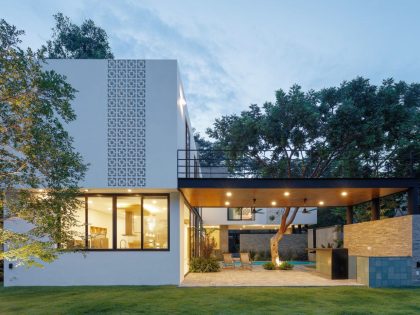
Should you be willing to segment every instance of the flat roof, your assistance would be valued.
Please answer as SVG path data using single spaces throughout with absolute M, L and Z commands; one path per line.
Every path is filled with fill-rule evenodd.
M 332 206 L 343 206 L 356 205 L 379 197 L 383 197 L 405 191 L 412 187 L 420 186 L 420 179 L 411 178 L 347 179 L 343 178 L 337 179 L 328 179 L 324 178 L 318 179 L 274 179 L 212 178 L 178 178 L 178 187 L 192 207 L 249 207 L 253 205 L 253 199 L 256 198 L 256 207 L 269 207 L 304 206 L 303 200 L 307 199 L 305 206 L 309 207 Z M 232 196 L 226 196 L 229 191 Z

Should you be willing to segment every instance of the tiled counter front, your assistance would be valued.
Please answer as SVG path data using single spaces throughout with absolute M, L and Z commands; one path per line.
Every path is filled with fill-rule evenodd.
M 361 283 L 373 288 L 388 287 L 400 287 L 412 285 L 411 271 L 412 265 L 412 257 L 365 257 L 359 256 L 357 259 L 357 282 Z

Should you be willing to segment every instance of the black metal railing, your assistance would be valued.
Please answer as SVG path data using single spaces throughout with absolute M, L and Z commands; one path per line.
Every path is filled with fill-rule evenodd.
M 420 152 L 412 152 L 396 155 L 390 155 L 385 158 L 378 155 L 354 157 L 344 157 L 331 154 L 321 154 L 308 151 L 301 151 L 297 152 L 269 150 L 256 152 L 250 151 L 216 150 L 177 150 L 177 170 L 178 178 L 413 178 L 420 177 Z

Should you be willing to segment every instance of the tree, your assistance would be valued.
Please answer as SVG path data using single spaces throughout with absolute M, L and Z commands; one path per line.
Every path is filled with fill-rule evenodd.
M 207 134 L 215 140 L 215 146 L 226 150 L 231 176 L 238 174 L 263 178 L 267 177 L 276 178 L 311 178 L 344 176 L 349 177 L 365 177 L 408 174 L 406 152 L 413 151 L 417 155 L 420 151 L 420 84 L 395 83 L 392 79 L 384 80 L 380 87 L 373 85 L 366 79 L 359 77 L 351 81 L 345 81 L 338 87 L 327 88 L 317 91 L 312 90 L 305 92 L 297 85 L 292 86 L 288 93 L 278 89 L 275 95 L 275 103 L 267 102 L 261 107 L 255 104 L 239 115 L 228 115 L 216 120 L 212 128 L 207 129 Z M 271 240 L 272 263 L 278 259 L 278 243 L 298 212 L 299 207 L 294 208 L 286 207 L 283 213 L 278 231 Z M 414 171 L 418 173 L 420 168 L 416 163 Z
M 4 251 L 0 251 L 0 259 L 6 259 L 28 265 L 39 265 L 40 261 L 51 261 L 57 257 L 58 251 L 57 244 L 64 243 L 73 237 L 71 227 L 76 224 L 75 211 L 78 205 L 76 198 L 79 191 L 78 182 L 83 179 L 87 166 L 83 164 L 81 156 L 73 150 L 73 140 L 65 130 L 64 125 L 74 120 L 76 116 L 70 105 L 76 91 L 66 81 L 65 77 L 54 72 L 43 70 L 43 57 L 40 51 L 34 52 L 30 49 L 24 50 L 19 47 L 20 37 L 24 32 L 8 24 L 3 18 L 0 22 L 0 210 L 4 215 L 5 224 L 0 225 L 0 244 L 6 244 Z M 16 218 L 25 220 L 29 224 L 26 231 L 12 229 Z
M 56 25 L 52 30 L 53 30 L 52 40 L 47 40 L 47 45 L 42 47 L 48 52 L 48 58 L 55 59 L 67 58 L 78 59 L 113 59 L 114 57 L 111 51 L 108 41 L 108 37 L 105 30 L 95 25 L 93 21 L 89 19 L 84 21 L 81 26 L 71 23 L 70 19 L 61 13 L 54 14 Z

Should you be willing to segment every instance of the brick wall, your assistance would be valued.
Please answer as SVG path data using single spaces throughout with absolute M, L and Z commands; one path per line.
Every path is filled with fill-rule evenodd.
M 391 257 L 412 256 L 412 252 L 413 220 L 413 216 L 403 216 L 347 225 L 344 226 L 344 247 L 349 249 L 349 256 Z
M 251 250 L 256 252 L 265 251 L 270 251 L 270 238 L 273 236 L 270 234 L 240 234 L 240 251 L 249 251 Z M 281 256 L 282 251 L 288 251 L 292 250 L 298 253 L 305 253 L 307 246 L 307 234 L 287 234 L 289 235 L 284 235 L 282 239 L 279 244 L 279 251 Z

